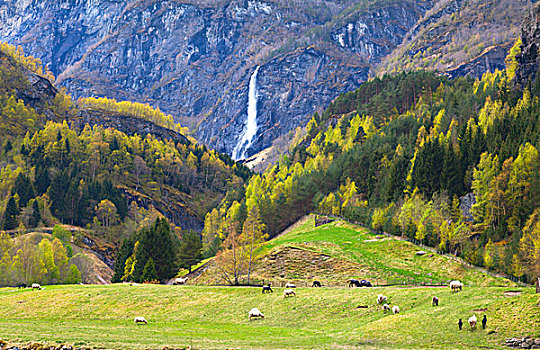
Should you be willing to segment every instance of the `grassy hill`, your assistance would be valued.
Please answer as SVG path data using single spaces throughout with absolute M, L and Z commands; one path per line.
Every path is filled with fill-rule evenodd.
M 255 281 L 271 281 L 273 285 L 279 285 L 289 281 L 305 286 L 312 283 L 313 279 L 320 280 L 325 286 L 345 286 L 349 278 L 368 279 L 375 285 L 416 284 L 441 284 L 453 279 L 460 279 L 470 286 L 492 286 L 515 285 L 510 281 L 488 275 L 455 258 L 430 252 L 421 256 L 415 254 L 426 249 L 392 236 L 376 235 L 363 228 L 341 221 L 337 221 L 314 228 L 314 216 L 307 216 L 287 231 L 264 244 L 261 250 L 263 256 L 253 273 Z M 213 267 L 209 266 L 207 270 L 193 281 L 197 284 L 215 284 L 220 282 Z
M 202 349 L 318 348 L 322 349 L 337 348 L 441 348 L 467 349 L 476 348 L 505 348 L 501 345 L 505 337 L 524 336 L 540 337 L 539 295 L 529 288 L 483 287 L 467 287 L 461 293 L 451 293 L 449 288 L 401 287 L 367 288 L 297 288 L 297 298 L 283 299 L 281 288 L 275 288 L 274 294 L 261 294 L 259 288 L 241 287 L 237 288 L 221 287 L 143 285 L 77 286 L 51 286 L 42 291 L 18 290 L 11 288 L 0 289 L 0 338 L 11 343 L 39 342 L 54 345 L 65 343 L 87 348 L 121 349 L 174 347 Z M 475 313 L 479 319 L 486 313 L 489 321 L 486 329 L 458 331 L 457 322 L 459 318 L 466 319 Z M 375 302 L 378 292 L 387 295 L 391 303 L 400 306 L 402 312 L 398 315 L 384 314 Z M 247 312 L 253 307 L 258 307 L 267 317 L 263 320 L 248 321 Z M 133 316 L 144 316 L 149 322 L 148 326 L 133 325 Z M 430 300 L 434 294 L 441 298 L 440 307 L 432 307 Z M 521 295 L 504 294 L 510 290 L 521 290 Z

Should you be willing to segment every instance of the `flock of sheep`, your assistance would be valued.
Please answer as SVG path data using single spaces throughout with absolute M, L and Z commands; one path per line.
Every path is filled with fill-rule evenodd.
M 383 312 L 391 312 L 394 314 L 400 313 L 400 309 L 398 305 L 390 306 L 388 301 L 388 297 L 380 293 L 377 297 L 376 302 L 378 305 L 382 305 Z M 290 283 L 287 283 L 283 292 L 284 298 L 296 296 L 296 292 L 294 291 L 295 285 Z M 254 318 L 263 318 L 266 316 L 257 308 L 252 308 L 248 313 L 248 317 L 250 321 Z M 463 290 L 463 283 L 459 281 L 451 281 L 449 285 L 453 293 L 454 292 L 458 292 Z M 349 280 L 349 287 L 354 286 L 371 286 L 371 283 L 364 280 L 360 281 L 354 280 Z M 476 316 L 474 315 L 467 319 L 472 331 L 476 328 L 477 320 Z M 148 324 L 147 320 L 144 317 L 138 316 L 133 320 L 137 324 Z M 271 286 L 269 284 L 262 287 L 262 293 L 273 293 Z M 433 296 L 432 301 L 432 306 L 439 306 L 439 299 L 437 296 Z M 177 279 L 172 283 L 176 285 L 183 284 L 188 280 L 186 279 Z M 483 329 L 485 329 L 487 321 L 487 317 L 484 315 L 482 322 Z M 320 287 L 323 285 L 318 281 L 314 281 L 312 285 L 314 287 Z M 463 322 L 460 318 L 458 324 L 460 330 L 462 330 Z
M 394 315 L 400 313 L 400 309 L 398 305 L 391 306 L 389 305 L 387 296 L 380 294 L 377 297 L 376 301 L 378 305 L 382 305 L 383 312 L 391 311 Z M 249 320 L 256 318 L 265 318 L 264 314 L 257 308 L 252 308 L 248 314 Z M 296 288 L 294 284 L 287 283 L 283 292 L 284 297 L 296 296 L 296 294 L 292 288 Z M 450 287 L 453 292 L 458 292 L 463 290 L 464 283 L 458 281 L 450 281 Z M 467 319 L 472 331 L 476 328 L 477 320 L 476 316 L 474 315 Z M 262 287 L 262 293 L 274 292 L 269 284 Z M 437 296 L 433 296 L 432 301 L 432 306 L 439 306 L 439 299 Z M 358 286 L 358 284 L 353 281 L 359 282 L 356 280 L 349 280 L 349 287 L 354 286 Z M 487 322 L 487 318 L 485 314 L 482 321 L 482 325 L 485 330 Z M 320 282 L 314 280 L 313 287 L 321 287 Z M 463 323 L 460 318 L 458 324 L 461 331 Z M 362 286 L 368 286 L 364 283 L 362 283 Z M 365 280 L 361 281 L 365 282 Z
M 399 305 L 395 305 L 391 307 L 388 303 L 388 298 L 382 294 L 378 294 L 376 301 L 378 305 L 382 305 L 383 312 L 391 312 L 397 315 L 400 311 Z M 292 289 L 297 287 L 292 283 L 287 283 L 283 292 L 285 298 L 296 296 L 296 292 Z M 253 308 L 248 312 L 249 321 L 253 318 L 265 318 L 264 314 L 257 308 Z M 454 292 L 462 291 L 464 286 L 462 282 L 458 281 L 451 281 L 449 285 L 453 293 Z M 365 280 L 359 281 L 352 279 L 349 282 L 349 287 L 354 286 L 360 286 L 371 287 L 371 283 Z M 477 320 L 476 316 L 474 315 L 467 319 L 472 331 L 476 328 Z M 148 324 L 147 320 L 141 316 L 134 317 L 134 324 Z M 188 278 L 177 278 L 173 281 L 173 285 L 182 285 L 187 282 Z M 274 293 L 270 285 L 264 285 L 262 288 L 262 293 Z M 433 295 L 432 302 L 432 306 L 438 306 L 439 302 L 439 298 Z M 32 283 L 31 288 L 40 290 L 44 289 L 37 283 Z M 482 321 L 482 325 L 485 330 L 487 322 L 487 318 L 485 314 Z M 312 285 L 314 287 L 320 287 L 323 285 L 318 281 L 314 281 Z M 459 319 L 458 324 L 460 330 L 462 330 L 463 323 L 461 318 Z M 26 284 L 20 284 L 18 288 L 27 288 Z
M 390 306 L 388 303 L 388 298 L 382 294 L 377 295 L 376 304 L 381 305 L 384 313 L 391 311 L 394 315 L 400 313 L 400 309 L 398 305 Z M 292 289 L 297 287 L 293 284 L 287 283 L 283 292 L 284 298 L 296 296 L 296 292 Z M 263 318 L 266 316 L 257 308 L 253 308 L 248 312 L 248 317 L 250 321 L 254 318 Z M 358 286 L 372 287 L 370 282 L 364 280 L 360 281 L 352 279 L 349 282 L 349 287 Z M 459 281 L 451 281 L 449 285 L 453 293 L 454 292 L 458 292 L 463 290 L 463 283 Z M 477 320 L 476 316 L 474 315 L 467 319 L 472 331 L 476 328 Z M 147 320 L 141 316 L 134 317 L 134 324 L 148 324 Z M 187 278 L 178 278 L 173 281 L 173 285 L 181 285 L 187 283 Z M 262 293 L 273 293 L 271 286 L 269 284 L 262 287 Z M 433 296 L 432 301 L 432 306 L 439 306 L 439 299 L 437 296 Z M 487 322 L 487 318 L 485 314 L 481 324 L 485 330 Z M 318 281 L 314 281 L 312 285 L 314 287 L 320 287 L 323 285 Z M 460 330 L 462 330 L 463 322 L 460 318 L 458 324 Z

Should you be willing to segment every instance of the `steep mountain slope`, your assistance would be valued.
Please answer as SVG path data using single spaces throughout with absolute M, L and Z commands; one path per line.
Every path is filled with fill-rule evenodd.
M 444 0 L 437 3 L 407 34 L 403 41 L 396 50 L 382 60 L 381 65 L 377 69 L 379 74 L 396 71 L 420 69 L 435 70 L 445 72 L 452 77 L 470 74 L 475 77 L 480 77 L 487 71 L 492 71 L 505 68 L 504 59 L 513 43 L 520 34 L 521 23 L 527 12 L 531 7 L 531 1 L 515 0 L 505 0 L 501 1 L 481 0 L 468 1 L 460 0 Z
M 368 77 L 369 68 L 400 44 L 405 34 L 432 5 L 434 1 L 350 1 L 316 0 L 293 2 L 281 0 L 269 1 L 150 1 L 113 2 L 107 1 L 10 1 L 0 4 L 0 39 L 18 45 L 41 59 L 58 78 L 58 82 L 76 97 L 94 95 L 148 102 L 174 115 L 176 119 L 196 131 L 197 138 L 213 148 L 230 154 L 240 138 L 247 112 L 248 81 L 256 66 L 260 65 L 258 84 L 259 131 L 247 156 L 269 146 L 274 138 L 306 123 L 313 111 L 323 108 L 339 93 L 352 90 Z
M 58 78 L 58 82 L 76 97 L 94 95 L 146 102 L 167 112 L 194 131 L 197 139 L 214 149 L 231 154 L 239 142 L 246 124 L 250 78 L 259 65 L 256 87 L 258 128 L 245 157 L 271 146 L 273 140 L 306 123 L 315 110 L 321 112 L 339 93 L 351 91 L 374 73 L 421 67 L 446 71 L 453 76 L 467 74 L 481 75 L 484 71 L 502 67 L 510 43 L 516 36 L 522 16 L 530 6 L 530 1 L 518 0 L 495 1 L 430 0 L 384 1 L 380 0 L 344 1 L 327 0 L 209 1 L 164 1 L 144 0 L 125 2 L 93 1 L 10 1 L 0 4 L 0 39 L 21 46 L 44 61 Z M 377 68 L 382 59 L 382 69 Z
M 517 40 L 505 60 L 507 65 L 505 70 L 485 74 L 478 80 L 468 77 L 452 79 L 436 73 L 423 71 L 386 75 L 365 83 L 358 89 L 337 98 L 322 115 L 315 114 L 288 154 L 262 174 L 252 177 L 245 188 L 245 196 L 237 203 L 227 202 L 207 215 L 204 232 L 206 249 L 212 249 L 217 233 L 244 234 L 250 230 L 246 217 L 263 222 L 269 235 L 275 235 L 302 216 L 314 211 L 334 215 L 341 215 L 379 230 L 407 236 L 444 251 L 460 256 L 470 263 L 505 272 L 523 280 L 532 281 L 540 275 L 538 249 L 540 226 L 540 101 L 540 81 L 537 76 L 519 77 L 520 84 L 515 84 L 516 73 L 521 71 L 520 61 L 526 64 L 523 71 L 534 72 L 537 62 L 535 37 L 538 15 L 536 9 L 530 20 L 525 22 L 524 33 L 535 34 L 525 38 L 523 45 Z M 236 218 L 235 230 L 230 230 L 230 218 Z M 521 50 L 528 54 L 519 55 Z
M 260 259 L 252 270 L 251 283 L 270 283 L 274 286 L 283 286 L 290 281 L 300 287 L 311 286 L 312 280 L 318 280 L 325 286 L 347 286 L 349 278 L 366 279 L 375 285 L 414 284 L 432 284 L 439 285 L 454 279 L 462 280 L 467 286 L 508 286 L 515 285 L 511 281 L 494 277 L 476 270 L 470 266 L 450 257 L 428 252 L 424 255 L 416 255 L 422 248 L 406 241 L 400 240 L 395 237 L 374 234 L 363 228 L 340 221 L 315 227 L 315 216 L 311 215 L 296 223 L 293 229 L 263 244 L 260 250 Z M 191 280 L 189 284 L 219 284 L 224 282 L 215 266 L 210 262 L 202 274 Z
M 146 105 L 128 102 L 119 103 L 113 100 L 88 98 L 73 102 L 70 97 L 50 83 L 51 76 L 44 77 L 40 61 L 24 54 L 9 44 L 0 43 L 0 132 L 1 140 L 0 159 L 1 229 L 13 233 L 44 226 L 49 228 L 60 222 L 88 228 L 90 233 L 84 233 L 84 245 L 97 250 L 105 262 L 112 268 L 115 246 L 123 237 L 163 215 L 175 225 L 177 233 L 189 229 L 201 230 L 205 214 L 223 199 L 227 191 L 241 186 L 250 174 L 246 167 L 235 164 L 228 156 L 209 150 L 184 134 L 185 129 L 172 122 L 172 117 Z
M 522 44 L 516 58 L 517 63 L 515 73 L 515 81 L 519 87 L 523 87 L 527 86 L 531 83 L 537 81 L 538 72 L 540 65 L 540 55 L 539 51 L 540 43 L 540 4 L 536 4 L 525 19 L 521 31 L 521 38 Z

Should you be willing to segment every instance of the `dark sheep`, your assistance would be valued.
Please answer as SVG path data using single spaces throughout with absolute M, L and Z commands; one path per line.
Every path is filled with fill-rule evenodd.
M 24 283 L 18 285 L 18 289 L 25 288 L 27 288 L 27 285 Z
M 349 282 L 348 286 L 351 287 L 359 287 L 361 286 L 359 281 L 355 279 L 350 279 Z
M 438 306 L 439 300 L 439 298 L 435 296 L 434 296 L 432 300 L 432 306 Z
M 461 332 L 463 324 L 461 317 L 458 322 L 459 329 Z
M 372 287 L 372 284 L 368 281 L 363 279 L 363 280 L 360 281 L 360 286 L 363 287 Z
M 320 287 L 322 286 L 320 282 L 318 281 L 313 281 L 312 287 Z
M 270 286 L 271 285 L 266 285 L 262 287 L 262 291 L 263 295 L 265 293 L 272 292 L 273 294 L 273 291 Z
M 485 329 L 487 324 L 487 317 L 488 316 L 484 315 L 482 321 L 482 328 Z

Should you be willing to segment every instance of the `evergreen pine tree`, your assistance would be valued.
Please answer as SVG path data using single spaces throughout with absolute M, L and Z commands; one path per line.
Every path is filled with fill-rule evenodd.
M 180 267 L 188 269 L 191 274 L 191 267 L 196 264 L 202 260 L 202 250 L 203 248 L 201 239 L 198 233 L 191 230 L 184 234 L 181 246 L 180 245 L 179 253 Z
M 48 193 L 51 200 L 51 210 L 53 215 L 57 217 L 63 221 L 66 216 L 66 212 L 68 211 L 66 207 L 65 199 L 68 188 L 70 184 L 66 171 L 62 171 L 55 175 L 52 181 L 48 190 Z
M 134 253 L 134 265 L 132 277 L 135 282 L 141 282 L 142 272 L 143 274 L 144 267 L 150 256 L 149 252 L 154 242 L 152 235 L 152 229 L 147 227 L 142 229 L 140 234 L 138 248 Z
M 48 169 L 45 167 L 36 165 L 35 178 L 35 187 L 37 195 L 41 195 L 46 192 L 49 186 L 51 181 L 50 181 Z
M 165 218 L 162 219 L 158 218 L 151 227 L 144 228 L 141 232 L 139 241 L 141 245 L 136 253 L 133 277 L 136 282 L 141 282 L 144 268 L 149 258 L 153 258 L 156 268 L 157 276 L 158 280 L 162 281 L 173 277 L 175 273 L 176 255 L 176 245 L 172 237 L 170 226 Z
M 10 197 L 10 198 L 6 207 L 3 218 L 3 229 L 6 230 L 10 230 L 14 229 L 18 227 L 18 222 L 17 218 L 19 214 L 19 210 L 16 203 L 14 199 L 14 197 Z
M 18 193 L 19 197 L 19 207 L 26 207 L 30 199 L 34 198 L 34 191 L 31 183 L 29 178 L 25 175 L 23 173 L 19 173 L 16 179 L 13 187 L 11 191 L 11 197 Z
M 176 248 L 177 246 L 173 240 L 170 226 L 168 222 L 165 218 L 158 218 L 152 227 L 155 232 L 156 245 L 152 247 L 150 255 L 154 260 L 157 266 L 157 275 L 160 281 L 173 277 L 175 275 L 176 253 Z
M 133 254 L 134 244 L 135 240 L 133 235 L 132 237 L 126 238 L 123 242 L 117 256 L 115 263 L 114 270 L 114 274 L 112 278 L 112 283 L 117 283 L 121 282 L 124 274 L 125 264 L 127 259 Z
M 152 258 L 149 258 L 144 268 L 141 279 L 141 282 L 149 282 L 157 280 L 157 274 L 154 261 Z
M 33 228 L 38 226 L 41 220 L 42 220 L 40 212 L 39 207 L 37 200 L 34 200 L 32 207 L 32 216 L 30 216 L 29 221 L 29 227 Z

